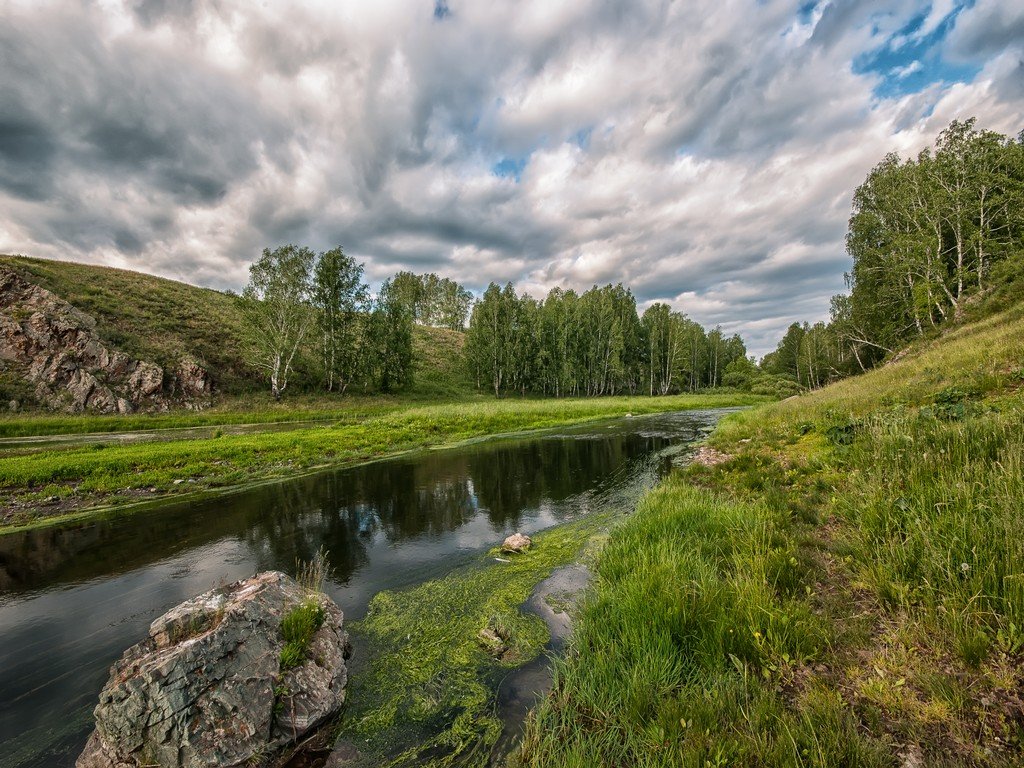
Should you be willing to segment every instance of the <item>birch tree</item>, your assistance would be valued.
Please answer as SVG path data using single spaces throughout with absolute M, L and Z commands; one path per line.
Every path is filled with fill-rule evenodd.
M 289 383 L 295 361 L 314 319 L 314 313 L 309 303 L 311 274 L 315 256 L 308 248 L 286 245 L 273 250 L 265 249 L 259 259 L 250 266 L 250 279 L 239 299 L 240 305 L 246 321 L 246 352 L 248 361 L 268 377 L 273 397 L 279 401 Z
M 321 357 L 325 388 L 329 391 L 336 390 L 343 394 L 361 370 L 365 348 L 365 330 L 368 307 L 368 287 L 363 281 L 363 267 L 347 256 L 340 247 L 320 254 L 313 273 L 311 299 L 317 314 Z

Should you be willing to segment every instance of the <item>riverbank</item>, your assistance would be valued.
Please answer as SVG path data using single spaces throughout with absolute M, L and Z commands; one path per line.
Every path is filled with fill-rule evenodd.
M 267 479 L 289 477 L 323 468 L 344 466 L 423 448 L 451 445 L 470 439 L 556 427 L 622 415 L 749 405 L 765 401 L 763 397 L 741 394 L 700 394 L 658 398 L 630 397 L 591 399 L 476 401 L 468 404 L 398 405 L 384 412 L 363 412 L 286 431 L 256 430 L 241 434 L 229 434 L 215 430 L 207 435 L 160 442 L 86 444 L 26 452 L 8 451 L 0 465 L 0 533 L 29 525 L 45 524 L 75 514 L 164 498 L 240 487 Z
M 701 462 L 673 477 L 643 500 L 636 515 L 615 528 L 596 562 L 594 595 L 577 623 L 569 653 L 556 667 L 556 688 L 534 714 L 515 766 L 646 765 L 650 766 L 711 765 L 1020 765 L 1024 724 L 1024 546 L 1020 534 L 1020 501 L 1024 496 L 1024 313 L 1018 308 L 911 350 L 900 361 L 812 394 L 734 415 L 719 425 Z

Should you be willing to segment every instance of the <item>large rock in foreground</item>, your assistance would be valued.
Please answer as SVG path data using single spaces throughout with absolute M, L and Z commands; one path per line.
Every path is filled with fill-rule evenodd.
M 179 605 L 152 623 L 147 640 L 129 649 L 114 666 L 95 710 L 96 728 L 76 764 L 78 768 L 133 768 L 158 765 L 164 768 L 209 768 L 261 764 L 280 750 L 302 739 L 341 710 L 345 697 L 349 645 L 341 610 L 325 595 L 310 596 L 292 579 L 279 572 L 268 572 L 207 593 Z M 322 610 L 323 621 L 306 648 L 303 662 L 282 670 L 282 618 L 307 601 L 316 601 Z

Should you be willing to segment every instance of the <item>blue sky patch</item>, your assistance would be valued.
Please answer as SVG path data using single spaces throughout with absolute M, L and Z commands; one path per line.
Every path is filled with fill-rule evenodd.
M 896 98 L 921 91 L 936 83 L 947 84 L 972 81 L 981 68 L 981 64 L 946 61 L 942 56 L 942 43 L 953 26 L 958 15 L 968 5 L 959 5 L 933 30 L 923 35 L 919 34 L 928 16 L 928 6 L 917 14 L 882 45 L 857 57 L 853 62 L 853 71 L 859 74 L 874 74 L 881 77 L 875 88 L 875 95 L 881 98 Z
M 521 181 L 522 173 L 530 157 L 526 156 L 524 157 L 512 158 L 508 157 L 504 158 L 492 166 L 492 173 L 497 176 L 504 178 L 513 178 L 517 183 Z

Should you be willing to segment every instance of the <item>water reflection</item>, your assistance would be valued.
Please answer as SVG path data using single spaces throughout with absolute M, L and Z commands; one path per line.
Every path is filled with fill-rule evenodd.
M 158 507 L 126 515 L 0 537 L 0 767 L 71 766 L 88 732 L 91 709 L 112 661 L 129 645 L 141 639 L 150 621 L 169 607 L 215 585 L 270 568 L 292 571 L 297 559 L 310 559 L 322 546 L 328 550 L 334 575 L 328 589 L 350 618 L 360 616 L 377 590 L 408 586 L 445 573 L 516 530 L 531 532 L 608 505 L 627 505 L 664 470 L 665 451 L 693 440 L 719 417 L 720 412 L 700 412 L 618 421 L 535 438 L 482 443 L 459 450 L 424 452 L 389 461 L 270 484 L 231 495 Z

